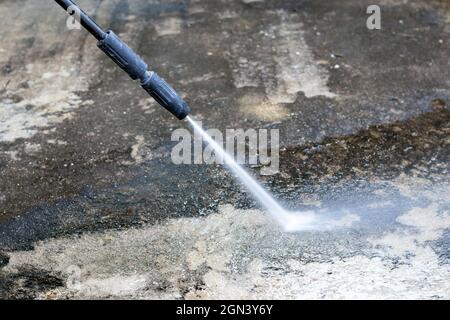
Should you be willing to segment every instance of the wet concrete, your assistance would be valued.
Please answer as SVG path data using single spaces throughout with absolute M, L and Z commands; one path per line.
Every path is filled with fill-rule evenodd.
M 282 150 L 280 174 L 270 177 L 260 176 L 258 167 L 250 170 L 287 206 L 295 210 L 314 209 L 324 215 L 357 214 L 359 221 L 343 231 L 282 234 L 225 170 L 217 166 L 174 166 L 170 160 L 172 130 L 183 126 L 151 101 L 140 88 L 95 49 L 95 41 L 81 31 L 66 31 L 64 14 L 52 3 L 4 1 L 0 1 L 0 10 L 5 26 L 0 32 L 0 268 L 0 298 L 132 297 L 149 298 L 216 298 L 220 297 L 261 298 L 341 298 L 352 297 L 449 298 L 449 191 L 450 128 L 449 7 L 447 1 L 382 1 L 382 31 L 367 31 L 365 11 L 370 1 L 179 1 L 79 1 L 103 26 L 110 26 L 186 97 L 203 126 L 218 128 L 280 128 Z M 79 274 L 75 285 L 70 285 L 74 274 Z

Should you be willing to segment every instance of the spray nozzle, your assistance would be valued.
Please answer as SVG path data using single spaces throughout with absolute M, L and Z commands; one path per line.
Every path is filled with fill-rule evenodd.
M 157 74 L 153 72 L 149 72 L 146 79 L 141 82 L 142 87 L 162 106 L 170 112 L 179 119 L 182 120 L 186 118 L 189 114 L 191 110 L 187 104 L 175 91 L 164 79 L 160 78 Z
M 142 87 L 162 106 L 179 119 L 183 121 L 190 112 L 190 108 L 187 104 L 165 80 L 161 78 L 154 72 L 148 71 L 148 65 L 112 31 L 108 31 L 103 39 L 99 41 L 98 46 L 103 51 L 121 68 L 128 73 L 133 80 L 140 79 Z

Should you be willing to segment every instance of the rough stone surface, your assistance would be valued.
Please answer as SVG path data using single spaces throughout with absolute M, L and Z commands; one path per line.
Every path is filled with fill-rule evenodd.
M 94 40 L 82 30 L 67 30 L 65 14 L 53 2 L 0 0 L 0 200 L 0 298 L 36 299 L 95 298 L 316 298 L 450 298 L 450 230 L 450 67 L 450 7 L 447 1 L 381 0 L 382 30 L 371 31 L 366 28 L 366 8 L 373 2 L 357 0 L 339 1 L 281 0 L 265 1 L 185 0 L 179 1 L 111 0 L 78 2 L 104 26 L 116 31 L 187 99 L 193 110 L 193 116 L 209 128 L 280 128 L 280 173 L 274 176 L 260 175 L 260 168 L 249 169 L 285 206 L 296 211 L 313 210 L 325 217 L 358 217 L 344 228 L 284 234 L 221 166 L 171 164 L 172 130 L 188 126 L 173 119 L 97 49 Z

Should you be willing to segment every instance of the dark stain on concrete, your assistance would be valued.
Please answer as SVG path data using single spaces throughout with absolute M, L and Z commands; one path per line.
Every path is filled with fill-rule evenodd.
M 27 267 L 21 268 L 15 273 L 6 275 L 0 271 L 0 299 L 7 300 L 13 299 L 14 300 L 31 300 L 36 298 L 38 294 L 53 289 L 64 286 L 64 283 L 61 278 L 45 270 L 41 270 L 31 266 Z
M 9 263 L 9 256 L 4 253 L 0 251 L 0 268 L 1 268 L 5 266 Z
M 375 178 L 390 180 L 396 177 L 401 173 L 409 174 L 412 170 L 418 170 L 418 176 L 429 179 L 441 176 L 446 177 L 445 173 L 450 169 L 450 142 L 449 138 L 450 130 L 450 109 L 445 109 L 426 113 L 410 120 L 390 124 L 373 126 L 354 135 L 338 137 L 329 137 L 318 143 L 310 143 L 302 147 L 286 148 L 282 153 L 282 171 L 289 176 L 288 180 L 277 178 L 277 182 L 284 186 L 292 182 L 299 184 L 304 181 L 313 182 L 323 181 L 323 177 L 327 176 L 327 183 L 335 184 L 344 179 Z

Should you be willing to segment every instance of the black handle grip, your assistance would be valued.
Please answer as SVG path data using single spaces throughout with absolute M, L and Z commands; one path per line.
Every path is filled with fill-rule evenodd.
M 142 87 L 162 106 L 170 112 L 179 119 L 182 120 L 188 116 L 191 111 L 187 104 L 175 91 L 164 79 L 160 78 L 155 72 L 151 73 L 149 78 L 142 83 Z
M 98 47 L 104 52 L 121 68 L 130 75 L 133 80 L 140 79 L 144 79 L 146 75 L 148 69 L 148 65 L 130 48 L 112 31 L 108 31 L 104 39 L 100 40 L 98 43 Z

